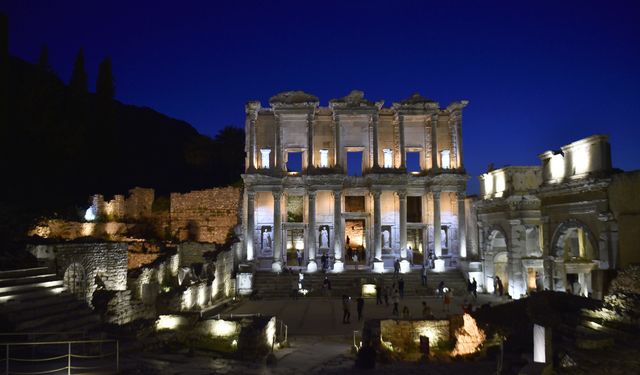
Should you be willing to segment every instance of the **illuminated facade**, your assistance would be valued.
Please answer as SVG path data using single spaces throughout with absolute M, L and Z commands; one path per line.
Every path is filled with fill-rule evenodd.
M 241 261 L 278 272 L 285 265 L 313 272 L 322 266 L 320 259 L 325 254 L 328 267 L 335 272 L 353 268 L 382 271 L 393 267 L 394 260 L 401 259 L 403 273 L 410 269 L 410 261 L 419 264 L 429 249 L 449 266 L 466 257 L 465 192 L 467 176 L 464 168 L 461 135 L 463 110 L 468 101 L 457 101 L 442 109 L 436 102 L 416 94 L 401 102 L 385 108 L 382 101 L 374 102 L 365 99 L 363 92 L 355 91 L 343 98 L 331 100 L 327 107 L 320 107 L 318 97 L 299 91 L 278 94 L 270 99 L 269 107 L 263 108 L 260 102 L 249 102 L 246 106 L 246 170 L 243 176 L 245 189 L 243 209 L 244 247 Z M 303 257 L 299 263 L 297 250 Z
M 556 151 L 548 151 L 540 155 L 541 166 L 507 167 L 491 171 L 480 176 L 481 197 L 475 204 L 479 231 L 479 245 L 483 260 L 484 283 L 487 291 L 493 292 L 495 276 L 500 277 L 504 286 L 504 291 L 516 299 L 533 290 L 548 289 L 601 298 L 608 279 L 608 271 L 619 267 L 618 256 L 618 225 L 610 204 L 611 199 L 610 188 L 617 172 L 611 167 L 610 148 L 607 136 L 596 135 L 569 144 Z

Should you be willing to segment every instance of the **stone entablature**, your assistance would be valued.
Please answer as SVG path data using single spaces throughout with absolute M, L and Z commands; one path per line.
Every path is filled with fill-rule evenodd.
M 607 135 L 594 135 L 563 146 L 559 150 L 551 151 L 547 151 L 539 155 L 542 164 L 544 184 L 557 184 L 569 180 L 581 179 L 590 176 L 600 176 L 604 174 L 610 174 L 612 170 L 610 151 L 610 147 Z
M 480 181 L 480 195 L 483 199 L 498 198 L 502 198 L 511 195 L 526 195 L 539 188 L 542 183 L 541 168 L 537 166 L 510 166 L 487 172 L 479 177 Z
M 438 257 L 453 258 L 466 257 L 465 193 L 467 176 L 462 162 L 461 113 L 468 101 L 457 102 L 442 110 L 436 102 L 416 94 L 385 109 L 383 101 L 371 102 L 359 91 L 353 91 L 345 97 L 331 100 L 328 107 L 321 107 L 315 96 L 299 91 L 282 93 L 270 98 L 270 108 L 263 108 L 259 102 L 249 102 L 246 107 L 246 171 L 243 177 L 245 187 L 243 203 L 244 251 L 242 260 L 278 271 L 296 254 L 295 249 L 302 251 L 306 270 L 313 271 L 318 268 L 318 259 L 324 254 L 330 258 L 333 271 L 338 273 L 351 258 L 345 260 L 346 254 L 355 249 L 354 262 L 363 261 L 368 266 L 379 269 L 384 261 L 388 268 L 397 257 L 403 260 L 403 270 L 409 270 L 410 249 L 426 256 L 430 250 Z M 290 161 L 297 157 L 302 167 L 296 170 Z M 353 154 L 360 158 L 358 164 L 349 166 Z

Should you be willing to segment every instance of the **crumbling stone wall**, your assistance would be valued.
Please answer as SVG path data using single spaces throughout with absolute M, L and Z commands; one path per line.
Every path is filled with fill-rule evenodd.
M 28 248 L 39 260 L 48 260 L 55 268 L 56 272 L 60 277 L 65 278 L 65 273 L 73 269 L 73 272 L 82 276 L 80 279 L 75 280 L 75 286 L 67 285 L 90 304 L 94 292 L 98 287 L 96 280 L 97 275 L 105 290 L 125 290 L 127 286 L 128 244 L 118 242 L 110 243 L 100 242 L 98 243 L 66 243 L 47 245 L 29 246 Z
M 450 341 L 451 337 L 450 326 L 450 320 L 380 320 L 380 330 L 382 341 L 391 343 L 395 350 L 408 351 L 417 350 L 419 343 L 419 338 L 421 335 L 429 337 L 429 347 L 435 347 L 442 343 Z
M 190 192 L 184 194 L 172 193 L 170 199 L 170 218 L 172 235 L 181 241 L 189 240 L 212 243 L 224 243 L 229 233 L 238 223 L 238 212 L 241 196 L 241 189 L 236 187 L 224 187 Z
M 148 305 L 139 300 L 132 299 L 132 290 L 125 290 L 123 291 L 97 291 L 93 301 L 96 308 L 101 314 L 104 323 L 110 324 L 121 325 L 127 324 L 140 319 L 154 319 L 157 314 L 153 305 Z

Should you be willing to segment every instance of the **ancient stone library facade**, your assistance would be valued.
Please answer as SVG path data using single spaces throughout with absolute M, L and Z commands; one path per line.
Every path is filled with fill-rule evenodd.
M 244 248 L 241 261 L 254 262 L 259 269 L 281 270 L 283 265 L 298 266 L 314 271 L 323 266 L 322 259 L 326 259 L 326 267 L 334 271 L 367 266 L 376 271 L 392 268 L 395 259 L 401 259 L 403 271 L 408 270 L 411 262 L 419 264 L 431 250 L 443 265 L 453 265 L 467 255 L 465 189 L 467 178 L 463 161 L 462 134 L 462 112 L 468 101 L 459 101 L 442 108 L 435 102 L 417 94 L 385 108 L 384 103 L 367 100 L 362 92 L 354 91 L 342 98 L 331 100 L 328 107 L 320 107 L 318 97 L 299 91 L 276 94 L 264 108 L 259 101 L 246 104 L 246 172 L 242 176 L 245 184 L 243 208 Z

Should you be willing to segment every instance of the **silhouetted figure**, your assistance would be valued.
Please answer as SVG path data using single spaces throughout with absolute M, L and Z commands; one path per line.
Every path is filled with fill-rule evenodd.
M 400 262 L 397 258 L 394 263 L 394 272 L 393 277 L 397 277 L 399 275 L 400 267 Z
M 381 305 L 383 303 L 382 300 L 382 292 L 380 282 L 377 282 L 375 286 L 376 296 L 376 303 L 377 305 Z
M 361 297 L 360 296 L 357 300 L 357 307 L 358 321 L 361 321 L 363 317 L 364 299 Z
M 427 285 L 427 269 L 425 264 L 423 262 L 422 266 L 421 275 L 421 280 L 422 286 L 426 287 Z
M 351 298 L 346 295 L 342 295 L 343 313 L 343 324 L 347 324 L 350 323 L 350 299 Z
M 503 296 L 504 292 L 504 287 L 501 279 L 499 278 L 501 277 L 496 276 L 497 283 L 497 287 L 499 296 Z
M 399 291 L 396 289 L 393 294 L 393 306 L 392 315 L 396 316 L 399 315 L 399 309 L 398 311 L 400 299 Z
M 404 298 L 404 289 L 405 283 L 403 278 L 401 277 L 398 282 L 398 288 L 401 300 L 402 299 Z
M 475 300 L 476 298 L 477 300 L 477 282 L 474 277 L 472 283 L 472 292 Z

